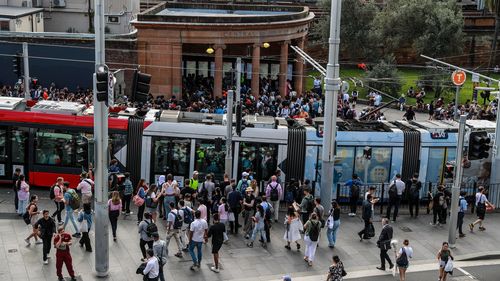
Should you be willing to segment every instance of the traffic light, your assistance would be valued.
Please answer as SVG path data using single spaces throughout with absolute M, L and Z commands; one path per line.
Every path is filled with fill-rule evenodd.
M 13 71 L 17 76 L 19 79 L 22 75 L 23 77 L 23 58 L 21 53 L 16 53 L 12 60 L 13 67 Z
M 98 102 L 105 102 L 107 106 L 108 102 L 108 71 L 100 71 L 96 73 L 96 97 Z
M 489 154 L 488 152 L 490 148 L 489 143 L 490 145 L 490 139 L 487 134 L 487 132 L 471 132 L 469 137 L 468 158 L 470 160 L 476 160 L 481 159 L 488 158 Z
M 242 107 L 240 103 L 238 102 L 236 106 L 236 132 L 238 136 L 241 136 L 241 133 L 246 127 L 245 121 L 242 117 Z
M 78 165 L 83 167 L 87 167 L 88 157 L 88 143 L 87 139 L 83 137 L 79 137 L 76 142 L 77 146 L 76 151 L 76 161 Z
M 150 89 L 151 76 L 150 74 L 142 73 L 136 70 L 134 78 L 133 86 L 132 91 L 133 89 L 132 96 L 133 96 L 132 100 L 136 102 L 145 103 L 147 102 Z

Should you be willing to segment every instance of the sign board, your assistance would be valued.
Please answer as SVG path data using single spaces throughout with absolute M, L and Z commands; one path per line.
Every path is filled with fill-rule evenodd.
M 480 78 L 478 74 L 474 73 L 473 75 L 472 73 L 472 82 L 476 82 L 478 83 L 480 82 Z
M 452 74 L 452 81 L 454 85 L 459 86 L 463 85 L 465 83 L 466 79 L 466 74 L 464 71 L 460 70 L 455 70 Z
M 113 72 L 109 72 L 108 81 L 108 106 L 110 106 L 110 107 L 114 105 L 114 87 L 116 80 L 114 76 Z

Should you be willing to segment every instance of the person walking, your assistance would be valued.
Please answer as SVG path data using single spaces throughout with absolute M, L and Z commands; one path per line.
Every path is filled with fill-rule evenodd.
M 83 172 L 80 176 L 81 181 L 78 185 L 76 189 L 81 191 L 82 197 L 82 203 L 85 204 L 91 204 L 92 202 L 92 187 L 94 186 L 94 182 L 89 178 L 87 173 Z
M 171 238 L 174 238 L 178 248 L 178 251 L 175 256 L 182 259 L 182 245 L 180 239 L 180 232 L 182 227 L 183 219 L 180 213 L 177 209 L 174 201 L 170 201 L 168 209 L 167 227 L 167 231 L 166 242 L 168 248 Z
M 82 233 L 82 237 L 79 242 L 80 247 L 86 246 L 85 247 L 86 251 L 88 252 L 92 252 L 92 248 L 89 235 L 90 230 L 92 226 L 93 221 L 91 208 L 91 204 L 84 204 L 83 206 L 83 210 L 80 211 L 77 219 L 80 223 L 80 232 Z
M 168 248 L 165 241 L 159 238 L 159 234 L 156 232 L 152 234 L 153 240 L 153 248 L 154 256 L 158 259 L 159 265 L 159 280 L 161 281 L 165 281 L 164 272 L 163 268 L 167 262 L 168 252 Z
M 448 242 L 443 242 L 440 250 L 437 255 L 437 259 L 439 264 L 439 274 L 438 281 L 446 281 L 448 272 L 445 271 L 446 264 L 448 263 L 449 259 L 454 260 L 454 259 L 449 248 L 449 246 Z
M 431 195 L 432 200 L 433 220 L 430 224 L 434 226 L 439 226 L 442 222 L 443 224 L 442 214 L 442 210 L 444 206 L 446 203 L 444 191 L 444 186 L 440 185 L 435 193 L 436 194 Z
M 172 174 L 168 174 L 166 178 L 166 180 L 162 185 L 161 195 L 164 197 L 163 202 L 165 213 L 165 219 L 167 219 L 170 211 L 170 202 L 175 202 L 176 195 L 175 191 L 175 187 L 178 183 L 173 179 L 173 175 Z
M 300 211 L 302 222 L 305 225 L 314 209 L 314 198 L 310 191 L 310 189 L 304 186 L 303 190 L 304 198 L 303 196 L 302 200 L 300 204 Z
M 348 214 L 351 218 L 352 217 L 356 215 L 358 201 L 360 197 L 360 191 L 362 184 L 362 183 L 357 174 L 353 174 L 352 179 L 346 181 L 344 185 L 349 188 L 350 193 L 349 195 L 349 199 L 350 213 Z
M 25 176 L 21 174 L 19 177 L 18 182 L 17 180 L 18 206 L 17 213 L 21 216 L 26 212 L 30 197 L 30 186 L 26 183 L 25 178 Z
M 237 191 L 235 186 L 232 186 L 232 191 L 230 191 L 227 195 L 227 201 L 230 208 L 230 212 L 233 215 L 229 215 L 229 232 L 235 235 L 239 234 L 238 233 L 238 229 L 241 225 L 239 223 L 239 215 L 242 210 L 243 198 L 241 195 L 241 193 Z
M 137 190 L 136 194 L 134 198 L 134 204 L 139 207 L 138 208 L 137 219 L 137 224 L 139 225 L 143 220 L 145 209 L 145 204 L 146 192 L 148 189 L 148 187 L 145 181 L 145 179 L 141 179 L 138 184 L 137 186 Z M 145 252 L 143 256 L 145 257 Z
M 75 220 L 73 213 L 74 213 L 74 209 L 72 207 L 72 200 L 75 200 L 75 195 L 78 196 L 75 191 L 71 189 L 68 187 L 68 183 L 64 183 L 64 189 L 63 187 L 64 195 L 64 200 L 66 215 L 63 227 L 65 228 L 68 223 L 70 220 L 75 230 L 73 237 L 77 238 L 81 238 L 81 233 L 80 233 Z
M 179 211 L 183 219 L 183 221 L 180 233 L 180 238 L 183 249 L 181 250 L 184 252 L 188 252 L 189 250 L 189 242 L 187 233 L 189 230 L 190 225 L 194 220 L 194 213 L 193 209 L 186 205 L 184 200 L 180 200 L 178 204 L 179 204 Z
M 403 243 L 403 247 L 400 248 L 398 254 L 397 253 L 396 263 L 399 269 L 399 277 L 400 281 L 405 281 L 406 279 L 406 272 L 409 266 L 409 261 L 413 256 L 413 250 L 411 246 L 409 246 L 409 240 L 405 239 Z
M 264 229 L 266 234 L 267 242 L 268 243 L 272 242 L 271 241 L 270 232 L 272 220 L 272 218 L 274 211 L 273 207 L 267 200 L 267 198 L 264 194 L 261 198 L 262 202 L 259 204 L 263 207 L 264 213 Z
M 273 217 L 275 222 L 278 222 L 279 216 L 280 199 L 283 198 L 283 190 L 281 186 L 277 181 L 277 178 L 274 174 L 271 178 L 271 180 L 268 184 L 266 188 L 266 196 L 272 204 L 274 211 Z
M 144 213 L 144 220 L 140 222 L 139 226 L 138 227 L 138 232 L 140 236 L 140 242 L 139 244 L 143 258 L 141 258 L 141 261 L 146 261 L 146 250 L 145 245 L 147 245 L 150 250 L 153 246 L 153 242 L 152 233 L 157 232 L 158 229 L 157 229 L 156 225 L 152 222 L 151 214 L 149 212 L 145 212 L 147 213 Z M 156 231 L 152 231 L 155 227 L 156 227 Z
M 409 180 L 406 185 L 406 191 L 407 189 L 409 207 L 410 217 L 413 218 L 413 217 L 417 218 L 419 213 L 420 193 L 421 187 L 422 189 L 422 184 L 419 180 L 418 177 L 419 177 L 418 173 L 414 173 L 412 179 Z
M 38 228 L 34 226 L 36 224 L 38 220 L 38 216 L 41 212 L 38 211 L 38 205 L 37 207 L 38 200 L 38 196 L 34 195 L 32 195 L 28 206 L 26 212 L 28 213 L 30 220 L 30 224 L 32 227 L 32 233 L 24 240 L 27 244 L 27 246 L 30 246 L 30 239 L 33 237 L 35 241 L 35 244 L 42 244 L 43 242 L 38 240 Z
M 338 230 L 340 226 L 340 207 L 336 200 L 332 200 L 331 205 L 331 209 L 330 209 L 326 225 L 327 227 L 328 248 L 334 248 L 336 243 L 336 239 Z
M 392 226 L 389 225 L 389 219 L 387 218 L 383 218 L 382 221 L 382 229 L 379 237 L 377 243 L 377 245 L 380 249 L 380 254 L 381 266 L 376 268 L 383 271 L 385 271 L 385 263 L 386 259 L 389 264 L 389 268 L 392 269 L 394 266 L 387 252 L 391 247 L 391 241 L 393 237 L 393 230 Z
M 227 230 L 229 216 L 230 210 L 229 206 L 225 197 L 222 197 L 219 202 L 220 202 L 217 209 L 218 209 L 218 211 L 219 219 L 220 223 L 224 224 L 225 228 L 224 237 L 224 242 L 226 242 L 229 240 L 226 232 Z
M 133 192 L 133 185 L 130 179 L 130 173 L 126 172 L 124 175 L 125 178 L 123 184 L 123 191 L 122 210 L 121 210 L 123 215 L 128 216 L 134 213 L 130 211 L 130 203 L 132 198 Z
M 112 229 L 113 241 L 117 242 L 117 237 L 116 233 L 117 229 L 118 218 L 120 214 L 120 210 L 122 209 L 122 202 L 120 198 L 120 195 L 118 191 L 113 191 L 112 194 L 112 198 L 108 200 L 108 215 Z
M 493 206 L 488 200 L 486 197 L 485 193 L 485 189 L 483 186 L 479 186 L 477 194 L 476 192 L 476 198 L 475 202 L 476 208 L 477 220 L 470 224 L 469 227 L 472 233 L 476 224 L 479 224 L 479 231 L 483 231 L 487 230 L 483 226 L 483 222 L 485 217 L 486 209 L 487 206 Z
M 391 213 L 392 207 L 394 207 L 394 211 L 393 215 L 392 222 L 395 222 L 397 218 L 402 198 L 402 196 L 406 186 L 404 182 L 401 179 L 401 175 L 397 173 L 395 180 L 392 181 L 389 187 L 388 194 L 389 192 L 389 203 L 387 207 L 387 218 L 390 219 L 391 217 Z
M 293 206 L 289 206 L 287 214 L 285 218 L 285 233 L 283 238 L 286 242 L 285 249 L 291 250 L 290 244 L 295 241 L 296 245 L 297 251 L 299 251 L 301 246 L 298 241 L 301 239 L 301 232 L 304 230 L 302 222 L 301 222 L 298 214 Z
M 149 281 L 158 281 L 159 277 L 159 273 L 160 269 L 159 262 L 157 258 L 154 254 L 154 250 L 151 248 L 147 250 L 146 266 L 144 270 L 143 271 L 144 279 L 142 280 Z
M 56 231 L 56 227 L 54 219 L 49 215 L 49 210 L 43 210 L 42 217 L 35 223 L 34 227 L 39 231 L 40 235 L 43 245 L 43 262 L 46 266 L 48 263 L 49 255 L 52 244 L 52 238 Z
M 253 190 L 250 186 L 245 189 L 246 193 L 243 202 L 243 214 L 244 224 L 243 231 L 245 235 L 245 239 L 249 239 L 253 228 L 252 227 L 252 221 L 251 219 L 254 211 L 255 205 L 255 197 L 253 194 Z
M 265 214 L 263 206 L 259 204 L 258 206 L 257 204 L 257 210 L 255 214 L 256 215 L 251 218 L 252 222 L 253 220 L 254 226 L 250 240 L 247 244 L 248 247 L 251 248 L 253 247 L 253 244 L 257 236 L 257 234 L 260 234 L 259 237 L 262 237 L 262 246 L 263 248 L 267 248 L 267 239 L 265 229 Z
M 457 223 L 457 228 L 459 231 L 459 237 L 462 238 L 466 236 L 463 232 L 463 229 L 462 229 L 465 213 L 467 211 L 468 205 L 467 200 L 466 202 L 465 195 L 468 193 L 465 191 L 460 191 L 459 204 L 458 216 Z
M 207 242 L 208 229 L 208 225 L 206 221 L 201 218 L 201 214 L 198 210 L 195 213 L 195 220 L 191 223 L 190 227 L 189 236 L 189 250 L 193 263 L 193 265 L 189 268 L 192 270 L 200 269 L 200 266 L 202 258 L 202 246 L 203 242 Z M 194 251 L 195 247 L 197 251 L 197 257 Z
M 163 175 L 160 175 L 158 179 L 157 185 L 159 189 L 160 197 L 159 195 L 158 206 L 158 214 L 160 219 L 166 220 L 167 218 L 166 213 L 165 215 L 164 196 L 164 191 L 163 186 L 165 182 L 165 178 L 167 178 Z
M 340 259 L 336 254 L 332 259 L 332 264 L 329 268 L 327 279 L 327 281 L 343 281 L 343 277 L 345 274 L 345 272 L 343 264 L 340 260 Z
M 157 193 L 157 188 L 156 184 L 151 184 L 151 185 L 147 191 L 145 197 L 145 207 L 146 207 L 145 211 L 150 213 L 151 214 L 152 222 L 156 222 L 158 201 L 159 201 L 160 193 Z
M 225 224 L 220 221 L 219 214 L 215 213 L 213 216 L 213 225 L 211 225 L 208 231 L 207 237 L 212 239 L 212 252 L 214 261 L 214 265 L 210 268 L 213 272 L 220 273 L 219 260 L 219 252 L 221 248 L 224 241 L 224 235 L 226 231 Z
M 374 201 L 371 194 L 368 194 L 363 202 L 362 207 L 362 218 L 364 222 L 364 227 L 359 233 L 358 231 L 358 235 L 360 238 L 360 243 L 364 239 L 370 239 L 374 233 L 372 233 L 372 220 L 373 210 L 372 206 L 374 203 Z
M 18 210 L 18 193 L 17 182 L 19 179 L 20 174 L 21 176 L 21 170 L 20 168 L 16 168 L 12 178 L 12 187 L 14 195 L 14 202 L 16 213 Z
M 63 211 L 65 206 L 64 201 L 64 180 L 62 177 L 58 177 L 56 183 L 51 187 L 50 196 L 53 201 L 54 199 L 54 202 L 56 206 L 56 211 L 52 214 L 52 218 L 55 218 L 57 215 L 57 218 L 59 225 L 63 224 L 61 216 L 62 211 Z
M 59 281 L 63 281 L 65 280 L 62 273 L 62 267 L 64 263 L 71 278 L 71 281 L 76 281 L 75 275 L 72 263 L 72 258 L 70 252 L 70 247 L 72 244 L 72 240 L 71 235 L 65 232 L 64 227 L 59 226 L 57 233 L 54 236 L 54 240 L 53 242 L 56 249 L 56 270 Z
M 309 264 L 307 265 L 312 266 L 314 260 L 320 233 L 321 228 L 321 224 L 316 213 L 312 213 L 310 218 L 304 225 L 304 231 L 305 253 L 304 260 Z

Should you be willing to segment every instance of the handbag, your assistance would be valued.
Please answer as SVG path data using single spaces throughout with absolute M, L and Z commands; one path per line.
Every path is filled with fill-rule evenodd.
M 83 219 L 80 223 L 79 231 L 82 232 L 87 232 L 89 231 L 88 227 L 88 223 L 86 218 L 83 218 Z
M 448 258 L 448 260 L 445 266 L 444 271 L 452 275 L 454 267 L 453 262 L 451 258 Z
M 143 272 L 146 267 L 147 263 L 145 261 L 143 264 L 142 262 L 136 270 L 136 274 L 140 274 L 143 275 Z
M 228 221 L 233 222 L 235 221 L 235 214 L 233 212 L 229 212 L 228 215 Z
M 134 205 L 138 207 L 141 207 L 144 203 L 144 199 L 139 196 L 140 195 L 135 195 L 133 198 Z

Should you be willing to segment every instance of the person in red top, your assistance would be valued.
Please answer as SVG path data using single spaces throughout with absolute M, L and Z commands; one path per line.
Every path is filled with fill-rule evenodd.
M 76 281 L 75 275 L 72 264 L 72 259 L 69 248 L 72 244 L 72 239 L 71 235 L 65 232 L 62 226 L 58 228 L 58 233 L 54 235 L 54 245 L 56 249 L 56 270 L 59 281 L 63 281 L 65 280 L 62 274 L 62 267 L 63 263 L 65 264 L 68 272 L 71 277 L 71 281 Z

